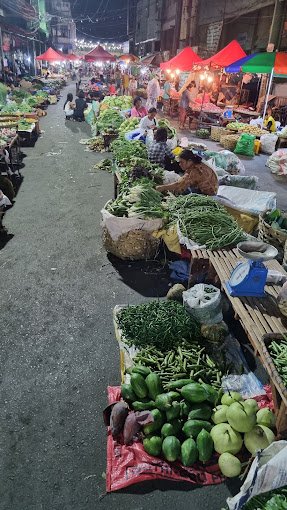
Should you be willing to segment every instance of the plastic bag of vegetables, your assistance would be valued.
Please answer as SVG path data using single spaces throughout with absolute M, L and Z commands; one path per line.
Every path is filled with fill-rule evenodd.
M 183 292 L 183 302 L 186 308 L 193 317 L 203 324 L 215 324 L 221 322 L 223 319 L 221 303 L 221 294 L 219 289 L 211 285 L 203 284 L 198 284 Z

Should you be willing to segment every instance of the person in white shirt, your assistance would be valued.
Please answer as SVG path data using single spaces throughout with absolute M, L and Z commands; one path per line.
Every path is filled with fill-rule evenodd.
M 142 118 L 139 125 L 139 130 L 144 133 L 145 133 L 149 130 L 155 130 L 157 127 L 157 122 L 155 117 L 156 117 L 157 112 L 156 108 L 150 108 L 148 111 L 148 115 Z
M 66 101 L 64 105 L 64 109 L 66 117 L 67 121 L 68 120 L 72 119 L 73 113 L 74 115 L 75 104 L 73 101 L 73 94 L 69 93 L 68 93 Z
M 154 74 L 152 78 L 148 83 L 147 88 L 147 108 L 157 107 L 157 100 L 160 94 L 160 87 L 159 82 L 156 76 Z

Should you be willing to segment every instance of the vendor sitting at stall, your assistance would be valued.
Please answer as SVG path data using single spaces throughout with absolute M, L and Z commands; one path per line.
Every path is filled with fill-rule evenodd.
M 163 193 L 169 191 L 175 194 L 197 193 L 212 196 L 216 195 L 218 190 L 218 179 L 216 174 L 212 168 L 205 164 L 199 156 L 194 154 L 191 150 L 183 150 L 179 157 L 179 163 L 181 168 L 184 172 L 184 174 L 177 182 L 165 185 L 157 186 L 156 190 Z
M 146 132 L 149 130 L 155 130 L 157 127 L 157 122 L 155 117 L 156 117 L 157 112 L 156 108 L 150 108 L 148 111 L 148 115 L 142 118 L 139 125 L 139 129 L 144 132 Z
M 148 158 L 151 163 L 156 163 L 163 167 L 175 158 L 171 150 L 167 144 L 167 139 L 168 137 L 166 128 L 160 128 L 156 130 L 154 137 L 154 141 L 150 143 L 147 147 L 148 153 Z
M 143 118 L 144 117 L 148 115 L 147 109 L 142 105 L 142 101 L 140 97 L 136 97 L 133 102 L 133 107 L 131 110 L 131 117 Z
M 265 119 L 263 125 L 268 131 L 272 133 L 276 132 L 276 124 L 275 120 L 272 115 L 272 108 L 268 106 L 267 111 L 265 117 Z

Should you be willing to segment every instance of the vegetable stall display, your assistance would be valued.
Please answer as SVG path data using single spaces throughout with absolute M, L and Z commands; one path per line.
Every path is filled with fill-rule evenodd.
M 198 463 L 218 462 L 219 468 L 224 476 L 232 478 L 239 475 L 242 468 L 241 459 L 245 457 L 243 446 L 253 455 L 273 442 L 275 438 L 273 431 L 275 420 L 274 414 L 268 409 L 259 410 L 256 400 L 252 399 L 243 400 L 238 392 L 229 392 L 222 395 L 210 385 L 196 383 L 189 379 L 183 380 L 172 386 L 168 391 L 164 392 L 161 377 L 143 365 L 134 365 L 131 370 L 129 382 L 121 385 L 122 400 L 116 414 L 111 415 L 110 424 L 114 439 L 119 440 L 123 431 L 124 444 L 131 444 L 135 441 L 142 442 L 144 450 L 150 455 L 156 457 L 161 456 L 170 463 L 180 461 L 186 468 Z M 137 413 L 145 415 L 145 422 L 127 434 L 131 421 L 137 417 Z

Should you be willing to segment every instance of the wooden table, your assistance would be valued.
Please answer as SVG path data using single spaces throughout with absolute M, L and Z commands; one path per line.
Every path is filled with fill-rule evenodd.
M 205 274 L 209 282 L 221 287 L 221 289 L 229 300 L 235 313 L 235 317 L 241 324 L 254 349 L 255 355 L 259 356 L 264 367 L 270 377 L 273 397 L 276 408 L 276 423 L 278 435 L 282 437 L 287 435 L 287 392 L 282 391 L 282 387 L 273 376 L 274 375 L 266 358 L 266 348 L 263 339 L 265 335 L 273 333 L 282 334 L 286 333 L 287 329 L 282 322 L 282 316 L 277 306 L 276 299 L 282 286 L 274 285 L 266 285 L 265 289 L 266 293 L 266 297 L 262 298 L 248 297 L 231 297 L 227 289 L 226 283 L 229 279 L 232 271 L 239 261 L 243 260 L 236 249 L 216 251 L 204 250 L 199 250 L 192 252 L 191 271 L 189 286 L 193 284 L 197 274 Z M 266 266 L 270 269 L 278 271 L 286 275 L 287 274 L 276 260 L 266 262 Z

